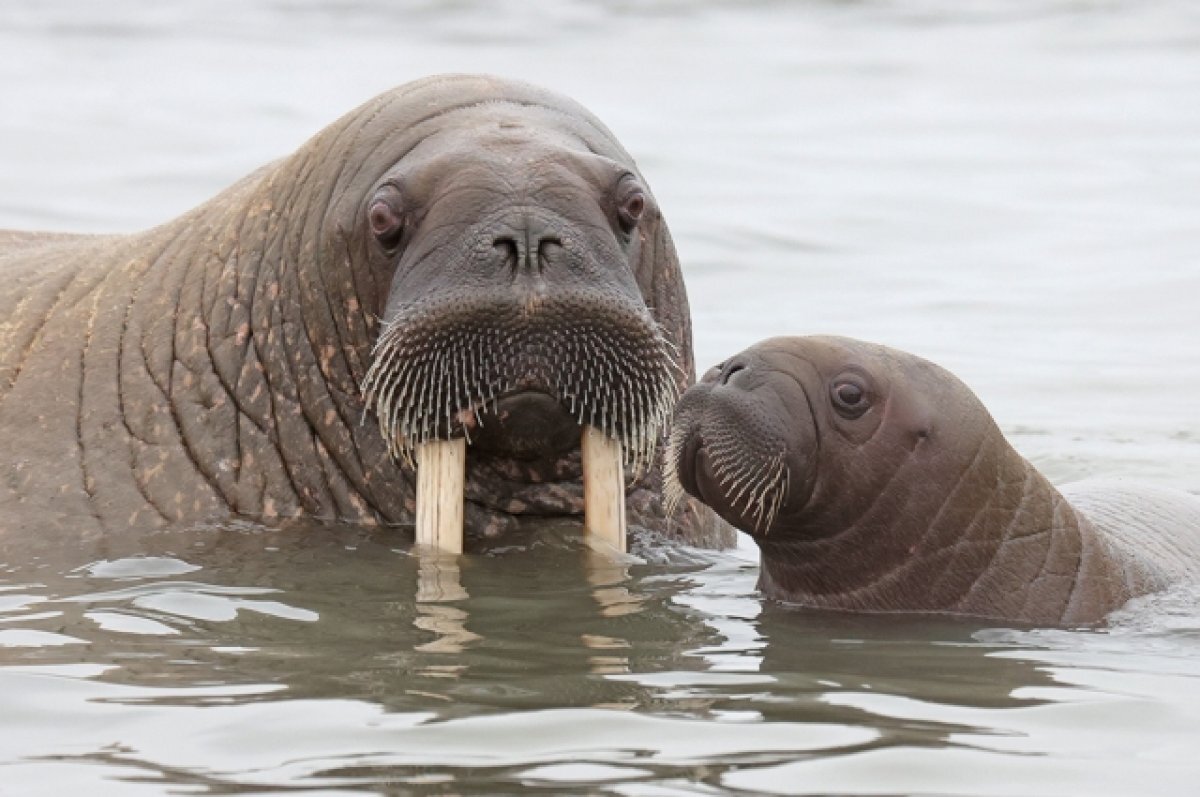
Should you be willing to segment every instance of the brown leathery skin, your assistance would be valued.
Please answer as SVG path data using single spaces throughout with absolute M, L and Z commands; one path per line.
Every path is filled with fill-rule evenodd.
M 1095 624 L 1133 598 L 1200 575 L 1200 498 L 1187 493 L 1117 483 L 1083 482 L 1058 490 L 1011 447 L 982 403 L 959 379 L 925 359 L 874 344 L 838 337 L 782 337 L 762 341 L 710 371 L 677 405 L 672 450 L 678 484 L 753 537 L 762 552 L 759 589 L 772 598 L 818 608 L 857 611 L 950 613 L 1034 624 L 1070 626 Z M 765 487 L 750 501 L 737 495 L 738 473 L 754 473 L 777 450 L 786 450 L 786 489 L 782 496 Z M 768 524 L 760 508 L 777 506 Z
M 529 85 L 483 76 L 441 76 L 407 84 L 373 99 L 321 131 L 294 154 L 262 168 L 192 211 L 153 229 L 132 235 L 85 236 L 0 232 L 0 459 L 9 467 L 0 494 L 0 533 L 51 535 L 58 528 L 83 536 L 244 518 L 274 526 L 301 517 L 367 524 L 412 522 L 414 475 L 393 458 L 363 398 L 363 384 L 395 291 L 397 260 L 374 249 L 365 214 L 373 190 L 413 152 L 436 153 L 440 136 L 469 152 L 472 130 L 513 127 L 514 146 L 570 149 L 568 157 L 616 164 L 641 180 L 629 156 L 594 117 L 570 100 Z M 577 451 L 558 461 L 473 462 L 468 492 L 468 533 L 499 532 L 523 512 L 580 514 Z M 691 333 L 686 296 L 670 236 L 651 198 L 622 280 L 678 354 L 677 385 L 681 391 L 692 380 Z M 720 542 L 719 524 L 704 510 L 682 527 L 665 519 L 656 496 L 662 475 L 657 466 L 629 488 L 631 504 L 644 510 L 631 521 L 694 541 Z

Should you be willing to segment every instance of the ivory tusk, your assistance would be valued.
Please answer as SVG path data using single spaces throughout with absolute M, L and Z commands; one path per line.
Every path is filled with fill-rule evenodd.
M 416 446 L 417 479 L 416 502 L 416 544 L 418 548 L 452 554 L 461 554 L 463 547 L 463 521 L 465 484 L 466 442 L 460 438 L 452 440 L 432 440 Z
M 621 445 L 619 441 L 609 438 L 600 431 L 589 426 L 584 428 L 581 442 L 585 513 L 585 534 L 590 543 L 600 543 L 621 552 L 626 552 L 626 525 L 624 484 Z

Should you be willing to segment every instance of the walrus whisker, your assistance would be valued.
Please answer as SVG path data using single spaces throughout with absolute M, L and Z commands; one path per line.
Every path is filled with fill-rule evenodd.
M 779 474 L 772 506 L 766 520 L 765 526 L 762 531 L 764 535 L 769 533 L 782 506 L 790 490 L 790 470 L 786 467 L 785 456 L 781 453 L 780 458 Z M 778 482 L 782 482 L 781 486 Z
M 761 509 L 761 501 L 759 497 L 759 493 L 761 486 L 761 474 L 757 479 L 749 485 L 749 488 L 742 499 L 743 503 L 743 512 L 749 516 L 752 510 L 757 510 Z M 755 516 L 761 514 L 756 511 Z
M 731 504 L 736 505 L 741 499 L 753 482 L 755 475 L 753 471 L 748 468 L 739 472 L 734 472 L 727 487 L 723 485 L 727 492 L 733 494 L 729 499 Z M 732 492 L 736 489 L 736 493 Z
M 451 423 L 453 410 L 451 398 L 449 392 L 450 370 L 448 360 L 451 355 L 450 340 L 440 351 L 435 368 L 437 375 L 436 381 L 437 385 L 437 390 L 434 408 L 443 408 L 448 429 Z M 431 423 L 436 424 L 436 419 L 440 420 L 440 414 L 426 413 L 426 421 L 427 429 Z
M 758 485 L 756 484 L 755 489 L 747 495 L 744 502 L 743 513 L 748 517 L 753 517 L 756 529 L 761 520 L 761 516 L 763 508 L 761 501 L 758 497 Z
M 765 523 L 761 522 L 756 528 L 764 533 L 768 533 L 775 516 L 785 497 L 786 491 L 784 484 L 786 469 L 786 452 L 780 452 L 771 464 L 769 472 L 771 477 L 764 481 L 763 487 L 758 500 L 764 507 L 768 506 L 768 497 L 770 497 L 770 504 L 765 516 Z
M 726 452 L 715 445 L 709 445 L 708 450 L 711 456 L 711 460 L 713 469 L 718 478 L 719 485 L 723 490 L 728 488 L 730 481 L 738 475 L 738 473 L 725 457 Z
M 444 395 L 446 350 L 443 346 L 438 351 L 430 366 L 430 404 L 423 404 L 417 417 L 420 423 L 420 441 L 425 442 L 433 436 L 439 416 L 437 408 L 445 406 L 445 400 Z
M 756 532 L 767 533 L 785 499 L 786 452 L 781 451 L 764 460 L 761 456 L 753 456 L 738 445 L 737 440 L 720 435 L 705 446 L 709 454 L 709 467 L 717 482 L 717 486 L 731 507 L 749 521 Z M 664 491 L 673 501 L 681 500 L 684 491 L 676 473 L 681 466 L 680 452 L 687 430 L 677 426 L 672 435 L 672 462 L 668 473 L 671 478 L 664 481 Z
M 674 515 L 678 509 L 685 493 L 678 476 L 678 472 L 682 455 L 681 444 L 686 431 L 682 423 L 672 427 L 667 443 L 666 451 L 664 457 L 663 480 L 663 493 L 664 509 L 667 515 Z
M 758 472 L 757 477 L 751 484 L 745 499 L 745 510 L 748 514 L 752 508 L 755 510 L 754 515 L 756 519 L 756 523 L 761 521 L 762 512 L 764 508 L 762 499 L 766 488 L 770 482 L 770 475 L 769 466 Z
M 519 371 L 535 376 L 581 426 L 593 426 L 622 444 L 622 457 L 629 471 L 638 479 L 654 464 L 654 452 L 678 395 L 678 385 L 671 375 L 678 365 L 673 344 L 662 336 L 661 326 L 654 325 L 655 339 L 641 343 L 602 324 L 578 324 L 574 335 L 555 334 L 528 319 L 520 319 L 529 329 L 519 336 L 510 328 L 486 337 L 478 326 L 468 331 L 452 328 L 442 335 L 417 316 L 402 311 L 381 331 L 364 386 L 364 395 L 377 414 L 382 433 L 392 440 L 407 461 L 415 445 L 453 430 L 473 407 L 498 409 L 500 398 L 514 388 L 512 375 Z M 562 362 L 574 363 L 574 368 L 562 369 Z
M 766 525 L 764 531 L 768 531 L 779 506 L 782 492 L 780 488 L 783 480 L 784 460 L 782 453 L 773 464 L 773 471 L 771 480 L 765 485 L 761 499 L 762 503 L 767 509 L 765 516 Z M 769 506 L 767 500 L 769 496 L 771 500 Z M 758 528 L 762 528 L 761 523 Z

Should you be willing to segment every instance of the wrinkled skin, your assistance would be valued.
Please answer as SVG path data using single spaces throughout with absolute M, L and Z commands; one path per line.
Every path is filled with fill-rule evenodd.
M 417 348 L 394 350 L 387 367 L 375 367 L 386 330 L 449 353 L 465 348 L 492 367 L 483 383 L 474 372 L 452 385 L 446 374 L 466 367 L 457 361 L 435 362 L 407 397 L 385 405 L 396 413 L 436 419 L 421 433 L 428 438 L 475 434 L 467 485 L 467 534 L 500 534 L 524 515 L 579 515 L 582 511 L 579 457 L 580 420 L 636 443 L 661 436 L 668 407 L 693 374 L 688 306 L 673 246 L 649 188 L 613 135 L 576 103 L 530 86 L 486 77 L 448 76 L 418 81 L 377 97 L 317 134 L 295 154 L 250 175 L 207 203 L 160 227 L 127 237 L 0 233 L 0 461 L 12 463 L 0 492 L 0 536 L 22 532 L 51 538 L 57 528 L 95 536 L 242 518 L 273 526 L 300 517 L 368 524 L 411 524 L 414 474 L 404 463 L 413 443 L 382 418 L 379 393 Z M 721 544 L 723 525 L 698 506 L 669 521 L 660 507 L 661 455 L 627 485 L 632 524 L 701 544 Z M 621 393 L 665 403 L 658 419 L 614 405 Z M 581 367 L 547 343 L 571 353 L 600 352 Z M 591 378 L 592 394 L 563 396 L 578 380 Z
M 954 375 L 918 357 L 869 343 L 831 336 L 766 339 L 711 370 L 677 404 L 670 454 L 675 482 L 667 488 L 696 496 L 754 539 L 762 551 L 761 589 L 770 597 L 809 606 L 844 610 L 939 612 L 1051 625 L 1093 624 L 1133 597 L 1200 574 L 1200 500 L 1190 494 L 1137 486 L 1085 482 L 1058 490 L 1011 448 L 980 401 Z

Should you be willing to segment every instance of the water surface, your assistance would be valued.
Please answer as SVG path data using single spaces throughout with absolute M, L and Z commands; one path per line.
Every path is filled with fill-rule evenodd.
M 49 1 L 0 9 L 0 227 L 98 231 L 136 230 L 174 216 L 296 145 L 350 107 L 391 86 L 436 71 L 485 71 L 529 79 L 569 93 L 596 111 L 634 153 L 667 215 L 686 268 L 701 368 L 769 334 L 835 332 L 905 347 L 950 367 L 978 391 L 1017 446 L 1057 482 L 1090 475 L 1135 478 L 1200 492 L 1200 221 L 1200 13 L 1188 2 L 826 2 L 219 2 Z M 418 564 L 393 534 L 317 526 L 288 534 L 234 526 L 155 538 L 135 554 L 69 548 L 0 563 L 0 778 L 13 793 L 442 793 L 1106 795 L 1195 793 L 1200 702 L 1200 613 L 1190 592 L 1142 600 L 1101 631 L 1049 631 L 934 618 L 829 616 L 766 604 L 755 595 L 753 551 L 707 553 L 651 548 L 621 567 L 593 560 L 569 527 L 543 527 L 454 563 Z

